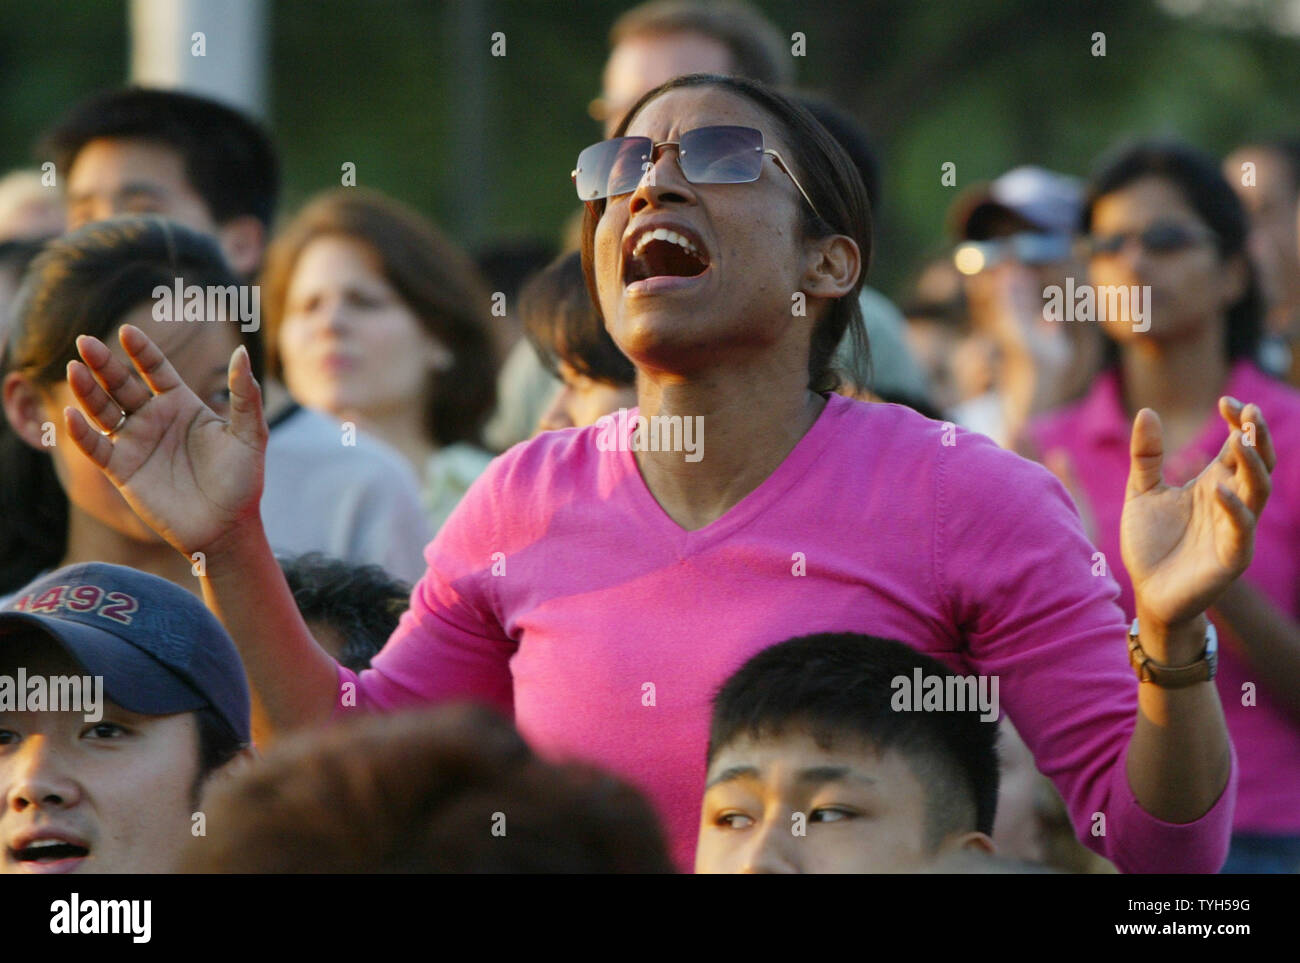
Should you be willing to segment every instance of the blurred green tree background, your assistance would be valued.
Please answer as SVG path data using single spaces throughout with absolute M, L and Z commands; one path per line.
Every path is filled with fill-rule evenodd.
M 1293 0 L 931 0 L 758 0 L 757 4 L 786 34 L 805 33 L 807 54 L 797 62 L 800 84 L 835 100 L 862 120 L 880 153 L 884 174 L 872 283 L 895 296 L 922 257 L 946 243 L 944 213 L 961 188 L 1024 162 L 1084 175 L 1100 152 L 1122 137 L 1152 133 L 1179 134 L 1220 155 L 1250 137 L 1300 134 L 1300 39 L 1269 26 L 1296 10 Z M 619 0 L 438 2 L 415 0 L 268 0 L 270 69 L 268 117 L 284 153 L 286 216 L 313 193 L 338 184 L 343 162 L 356 163 L 358 183 L 382 189 L 423 210 L 472 250 L 505 238 L 554 238 L 577 204 L 567 175 L 578 150 L 601 136 L 585 107 L 598 90 L 610 23 L 632 3 Z M 0 157 L 4 169 L 33 163 L 32 144 L 43 127 L 82 95 L 126 81 L 128 58 L 127 0 L 6 0 L 0 7 L 0 90 L 6 122 Z M 506 57 L 490 56 L 490 34 L 506 34 Z M 944 162 L 956 164 L 957 187 L 939 183 Z M 1104 33 L 1106 56 L 1093 56 L 1094 33 Z

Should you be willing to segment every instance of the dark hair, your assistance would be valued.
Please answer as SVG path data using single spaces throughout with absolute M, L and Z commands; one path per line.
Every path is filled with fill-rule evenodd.
M 532 278 L 523 288 L 519 303 L 526 334 L 543 364 L 554 376 L 559 377 L 558 364 L 561 360 L 585 377 L 617 386 L 635 386 L 636 372 L 632 363 L 619 349 L 607 332 L 587 290 L 579 252 L 574 251 L 561 256 Z
M 722 685 L 714 699 L 707 761 L 710 766 L 719 752 L 740 736 L 758 739 L 780 735 L 790 727 L 807 725 L 818 744 L 825 748 L 846 735 L 859 736 L 882 753 L 891 749 L 904 756 L 927 792 L 926 827 L 927 843 L 933 850 L 949 834 L 974 830 L 991 835 L 997 803 L 999 772 L 996 723 L 981 721 L 978 707 L 967 711 L 895 711 L 892 680 L 900 675 L 910 680 L 917 668 L 926 676 L 955 676 L 944 664 L 900 642 L 854 633 L 821 633 L 788 640 L 754 655 Z
M 612 25 L 609 40 L 611 48 L 632 37 L 681 33 L 691 33 L 708 37 L 728 49 L 732 61 L 730 73 L 773 86 L 785 86 L 794 80 L 794 63 L 782 33 L 753 6 L 735 1 L 705 3 L 688 0 L 655 0 L 627 10 Z
M 238 284 L 214 239 L 158 217 L 132 216 L 101 221 L 49 242 L 30 266 L 13 305 L 9 330 L 0 360 L 0 379 L 12 372 L 24 372 L 36 385 L 47 386 L 66 380 L 66 363 L 79 358 L 74 340 L 83 333 L 106 341 L 128 312 L 150 301 L 156 286 L 172 287 L 178 277 L 186 285 L 225 287 Z M 66 550 L 69 501 L 57 478 L 50 454 L 27 445 L 5 418 L 0 418 L 0 592 L 12 591 L 58 563 Z M 255 334 L 243 331 L 236 317 L 232 320 L 259 376 L 260 343 Z
M 235 757 L 245 746 L 212 707 L 203 707 L 194 712 L 198 738 L 198 755 L 199 767 L 197 776 L 191 790 L 191 800 L 194 807 L 198 807 L 203 785 L 211 775 Z
M 364 718 L 348 724 L 294 734 L 274 744 L 258 764 L 217 789 L 207 800 L 208 833 L 191 841 L 182 871 L 209 873 L 426 873 L 433 872 L 590 873 L 672 872 L 656 817 L 644 797 L 624 782 L 585 765 L 547 763 L 535 755 L 507 720 L 485 707 L 461 705 Z
M 0 271 L 12 271 L 19 279 L 30 264 L 40 252 L 47 240 L 12 239 L 0 242 Z
M 613 136 L 623 136 L 631 121 L 648 102 L 667 92 L 678 89 L 711 86 L 751 101 L 771 117 L 790 153 L 787 159 L 821 215 L 816 214 L 804 203 L 800 203 L 803 236 L 819 238 L 841 233 L 856 241 L 861 255 L 861 271 L 851 291 L 831 303 L 812 334 L 809 362 L 809 389 L 820 392 L 835 390 L 841 377 L 832 369 L 832 359 L 847 331 L 851 339 L 853 368 L 869 371 L 869 348 L 858 300 L 872 252 L 870 207 L 862 180 L 844 149 L 806 109 L 760 83 L 740 78 L 705 74 L 680 76 L 646 93 L 624 116 Z M 600 309 L 594 266 L 594 239 L 596 226 L 605 209 L 605 201 L 587 202 L 583 223 L 582 262 L 588 291 L 599 315 Z
M 167 90 L 132 87 L 99 93 L 77 104 L 43 136 L 39 150 L 41 157 L 52 156 L 65 179 L 79 153 L 89 142 L 99 139 L 133 139 L 164 145 L 180 154 L 188 181 L 207 206 L 214 221 L 220 226 L 238 216 L 252 215 L 269 229 L 279 194 L 279 165 L 274 146 L 267 132 L 257 123 L 238 111 L 208 98 Z
M 1238 196 L 1226 180 L 1212 157 L 1184 143 L 1163 139 L 1123 144 L 1102 158 L 1088 185 L 1081 217 L 1081 229 L 1086 234 L 1091 232 L 1093 215 L 1098 201 L 1140 179 L 1152 177 L 1167 181 L 1177 188 L 1189 205 L 1214 234 L 1220 261 L 1240 256 L 1248 273 L 1247 287 L 1241 298 L 1228 309 L 1225 323 L 1226 352 L 1230 360 L 1255 358 L 1262 333 L 1263 299 L 1250 257 L 1247 252 L 1248 218 Z M 1107 343 L 1107 364 L 1117 363 L 1119 355 L 1114 341 Z
M 879 158 L 863 125 L 851 114 L 829 101 L 805 92 L 796 91 L 790 94 L 791 99 L 807 109 L 826 129 L 844 149 L 858 171 L 866 191 L 871 212 L 874 217 L 878 215 L 881 205 L 880 191 L 881 171 Z
M 7 275 L 12 278 L 11 297 L 7 300 L 0 300 L 0 352 L 2 354 L 8 328 L 8 319 L 22 278 L 30 264 L 43 248 L 45 241 L 19 240 L 0 241 L 0 277 Z
M 463 441 L 479 443 L 482 427 L 496 404 L 496 360 L 488 317 L 491 298 L 472 260 L 419 213 L 382 194 L 362 188 L 338 188 L 313 199 L 274 240 L 268 250 L 262 278 L 263 312 L 267 322 L 267 347 L 270 373 L 279 375 L 282 369 L 277 336 L 284 319 L 288 289 L 298 260 L 307 245 L 322 236 L 340 236 L 360 242 L 377 256 L 386 279 L 425 329 L 454 355 L 453 365 L 447 372 L 431 373 L 423 404 L 427 435 L 440 447 Z
M 409 606 L 410 586 L 390 576 L 381 566 L 353 564 L 315 551 L 279 561 L 303 620 L 325 623 L 339 633 L 344 645 L 336 661 L 349 669 L 359 672 L 369 667 L 371 658 L 378 653 L 397 627 L 401 615 Z
M 556 246 L 553 242 L 526 238 L 518 238 L 496 241 L 475 251 L 474 260 L 482 276 L 493 291 L 505 293 L 508 303 L 516 303 L 517 298 L 527 280 L 543 268 L 555 257 Z

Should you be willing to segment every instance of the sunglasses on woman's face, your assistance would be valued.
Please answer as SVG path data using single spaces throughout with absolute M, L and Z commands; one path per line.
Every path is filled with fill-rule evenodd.
M 1174 253 L 1211 240 L 1216 236 L 1212 232 L 1176 222 L 1159 222 L 1141 231 L 1122 232 L 1109 235 L 1092 235 L 1087 240 L 1087 251 L 1093 256 L 1119 254 L 1130 240 L 1136 240 L 1147 253 L 1158 254 Z
M 660 150 L 668 145 L 677 147 L 678 162 L 685 179 L 691 184 L 739 184 L 757 181 L 761 174 L 763 157 L 768 154 L 790 178 L 815 214 L 820 215 L 807 193 L 776 150 L 765 149 L 761 130 L 739 126 L 707 126 L 683 132 L 677 142 L 653 142 L 651 138 L 640 136 L 614 138 L 587 147 L 579 155 L 576 169 L 571 174 L 580 200 L 590 202 L 633 192 L 652 168 Z

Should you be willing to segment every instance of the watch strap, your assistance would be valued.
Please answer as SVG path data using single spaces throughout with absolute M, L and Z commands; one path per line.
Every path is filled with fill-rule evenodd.
M 1207 620 L 1206 646 L 1200 659 L 1186 666 L 1166 666 L 1152 660 L 1140 646 L 1138 621 L 1135 617 L 1130 627 L 1128 641 L 1130 663 L 1141 682 L 1148 682 L 1163 688 L 1181 688 L 1212 680 L 1217 672 L 1217 632 L 1213 623 Z

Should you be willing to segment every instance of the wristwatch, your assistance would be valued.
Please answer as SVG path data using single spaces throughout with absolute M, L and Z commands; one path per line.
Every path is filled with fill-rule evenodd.
M 1138 621 L 1135 617 L 1130 627 L 1128 641 L 1130 662 L 1140 682 L 1148 682 L 1163 688 L 1181 688 L 1214 679 L 1217 670 L 1218 648 L 1217 632 L 1212 621 L 1207 620 L 1206 646 L 1201 657 L 1198 661 L 1185 666 L 1174 667 L 1162 665 L 1153 661 L 1142 649 L 1139 640 Z

